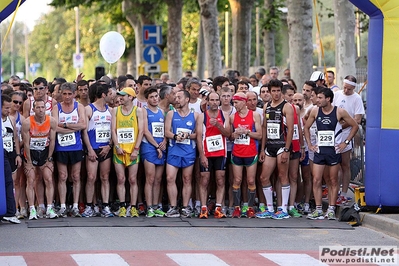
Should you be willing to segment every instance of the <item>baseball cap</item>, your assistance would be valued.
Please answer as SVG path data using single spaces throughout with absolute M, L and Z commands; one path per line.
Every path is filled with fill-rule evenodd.
M 124 95 L 129 95 L 133 97 L 136 97 L 136 94 L 133 88 L 129 87 L 125 87 L 125 88 L 118 92 L 116 93 L 119 95 L 126 96 Z
M 314 71 L 311 76 L 309 80 L 315 82 L 319 80 L 324 80 L 325 78 L 324 74 L 320 71 Z

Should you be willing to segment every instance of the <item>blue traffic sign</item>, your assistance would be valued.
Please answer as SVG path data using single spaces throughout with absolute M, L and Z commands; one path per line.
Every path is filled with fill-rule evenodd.
M 143 28 L 143 44 L 146 45 L 158 45 L 162 44 L 162 27 L 158 25 L 144 25 Z
M 158 46 L 154 45 L 146 46 L 143 52 L 143 57 L 145 61 L 151 64 L 154 64 L 158 62 L 162 57 L 162 52 L 160 48 Z

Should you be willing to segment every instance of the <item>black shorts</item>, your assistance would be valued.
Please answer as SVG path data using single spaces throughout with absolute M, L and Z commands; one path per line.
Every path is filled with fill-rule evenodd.
M 250 166 L 254 164 L 258 161 L 258 157 L 257 155 L 252 157 L 237 157 L 233 155 L 232 154 L 231 162 L 233 165 L 242 166 Z
M 300 159 L 299 158 L 301 157 L 301 152 L 292 152 L 291 150 L 290 156 L 290 160 Z
M 266 147 L 265 152 L 266 155 L 270 157 L 276 157 L 282 153 L 284 152 L 285 145 L 280 147 L 278 146 Z
M 17 170 L 17 166 L 15 162 L 15 160 L 17 156 L 17 154 L 15 150 L 11 152 L 7 152 L 3 153 L 7 156 L 3 159 L 8 159 L 8 160 L 10 164 L 12 173 L 16 171 Z
M 100 163 L 110 158 L 112 158 L 113 153 L 113 149 L 110 149 L 109 153 L 102 157 L 100 156 L 100 152 L 103 150 L 100 148 L 96 149 L 94 149 L 95 152 L 97 156 L 97 159 L 96 160 Z M 89 151 L 85 150 L 85 154 L 87 157 L 88 152 Z
M 83 150 L 78 150 L 80 151 L 59 151 L 55 153 L 55 160 L 60 163 L 67 165 L 71 165 L 75 164 L 84 160 L 84 154 Z
M 226 157 L 222 156 L 218 157 L 208 157 L 208 168 L 204 168 L 201 164 L 200 168 L 200 172 L 210 172 L 210 170 L 219 171 L 219 170 L 223 170 L 223 172 L 226 168 Z
M 47 161 L 47 160 L 49 153 L 49 147 L 46 147 L 45 149 L 41 151 L 35 150 L 30 150 L 30 154 L 33 167 L 34 166 L 40 166 L 44 165 Z
M 333 166 L 341 163 L 342 157 L 341 159 L 341 154 L 324 154 L 314 153 L 314 164 L 323 165 Z

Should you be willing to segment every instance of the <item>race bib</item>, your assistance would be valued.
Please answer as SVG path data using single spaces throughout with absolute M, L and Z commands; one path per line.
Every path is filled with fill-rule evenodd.
M 57 134 L 58 141 L 59 145 L 63 147 L 68 146 L 70 146 L 76 144 L 76 142 L 75 133 L 69 133 L 65 134 Z
M 106 143 L 110 141 L 111 137 L 111 131 L 109 127 L 100 127 L 95 129 L 96 135 L 96 142 L 99 143 Z
M 249 145 L 250 143 L 250 137 L 248 135 L 244 134 L 241 135 L 237 138 L 234 140 L 234 144 Z
M 164 137 L 164 123 L 160 122 L 154 122 L 150 125 L 152 125 L 152 133 L 153 137 L 162 138 Z
M 298 126 L 299 125 L 295 124 L 294 125 L 293 140 L 299 140 L 299 135 Z
M 329 147 L 333 147 L 334 145 L 334 131 L 329 131 L 325 130 L 327 131 L 318 131 L 318 146 Z
M 13 140 L 12 136 L 5 136 L 7 137 L 3 137 L 3 145 L 4 149 L 8 152 L 13 152 Z
M 134 128 L 119 128 L 121 129 L 117 129 L 117 134 L 118 142 L 119 144 L 128 143 L 133 143 L 135 142 L 134 133 Z
M 214 152 L 222 150 L 224 150 L 224 145 L 222 135 L 218 135 L 206 137 L 206 141 L 207 147 L 208 152 Z
M 270 139 L 279 139 L 280 137 L 280 133 L 279 135 L 280 129 L 280 124 L 276 123 L 268 123 L 267 126 L 267 138 Z
M 185 133 L 191 134 L 191 130 L 190 129 L 182 128 L 177 128 L 177 130 L 176 134 Z M 188 145 L 190 145 L 190 139 L 184 139 L 181 141 L 177 141 L 176 139 L 176 143 Z
M 30 141 L 30 149 L 32 150 L 43 151 L 45 149 L 47 142 L 48 138 L 46 137 L 43 137 L 39 138 L 31 138 Z

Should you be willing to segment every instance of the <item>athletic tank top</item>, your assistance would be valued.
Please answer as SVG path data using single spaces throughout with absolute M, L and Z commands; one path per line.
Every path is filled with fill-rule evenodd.
M 227 151 L 232 151 L 233 143 L 234 142 L 229 139 L 227 137 L 226 140 Z M 236 111 L 233 105 L 231 108 L 230 114 L 229 112 L 229 116 L 236 113 Z
M 89 105 L 92 110 L 92 115 L 89 121 L 88 126 L 88 130 L 87 130 L 90 143 L 93 149 L 98 149 L 102 146 L 108 145 L 110 141 L 111 137 L 111 114 L 109 110 L 108 105 L 105 105 L 105 111 L 101 111 L 96 108 L 91 102 Z
M 216 126 L 213 126 L 209 123 L 210 117 L 207 110 L 203 113 L 204 117 L 203 144 L 204 152 L 206 157 L 216 157 L 227 156 L 226 143 L 226 138 L 222 135 L 220 131 Z M 224 125 L 225 119 L 221 110 L 218 110 L 218 114 L 216 118 L 219 124 Z
M 146 109 L 147 113 L 148 129 L 151 134 L 156 142 L 159 143 L 163 141 L 164 137 L 164 117 L 163 112 L 161 109 L 157 107 L 157 112 L 154 112 L 148 108 L 148 106 L 143 107 Z M 141 150 L 145 153 L 150 152 L 154 152 L 155 148 L 145 137 L 143 137 L 143 141 L 141 145 Z
M 172 132 L 175 134 L 183 133 L 187 133 L 191 134 L 195 129 L 196 123 L 195 118 L 194 111 L 190 111 L 186 117 L 181 117 L 178 112 L 174 109 L 172 120 Z M 185 139 L 181 141 L 177 141 L 173 139 L 168 142 L 170 146 L 168 150 L 168 154 L 177 156 L 182 157 L 192 158 L 196 156 L 196 145 L 195 140 Z
M 21 133 L 22 125 L 21 115 L 18 111 L 17 113 L 16 124 L 17 135 L 19 138 L 20 142 L 22 142 L 22 137 Z
M 316 119 L 317 133 L 317 137 L 318 153 L 323 154 L 336 154 L 335 145 L 335 138 L 342 132 L 342 128 L 338 121 L 337 116 L 337 108 L 335 105 L 333 109 L 329 114 L 323 114 L 322 108 L 318 108 L 318 113 Z
M 55 151 L 78 151 L 83 149 L 81 137 L 81 132 L 79 131 L 64 134 L 60 133 L 57 133 L 57 138 L 55 147 Z M 57 103 L 58 109 L 58 116 L 59 114 L 58 123 L 65 123 L 76 124 L 79 120 L 78 108 L 78 104 L 75 100 L 74 105 L 74 109 L 69 113 L 65 113 L 62 109 L 62 105 L 59 103 Z
M 14 151 L 15 151 L 14 134 L 14 129 L 10 119 L 8 115 L 5 121 L 2 120 L 2 131 L 3 147 L 6 152 L 10 153 Z
M 292 105 L 294 112 L 294 126 L 292 142 L 291 141 L 292 151 L 295 152 L 299 152 L 300 150 L 300 144 L 299 133 L 298 118 L 296 109 L 294 104 L 292 104 Z
M 138 134 L 137 106 L 133 106 L 131 112 L 126 115 L 122 113 L 122 106 L 118 106 L 116 113 L 116 123 L 117 137 L 118 145 L 124 150 L 128 153 L 132 153 L 134 149 L 137 140 Z
M 53 98 L 49 96 L 47 96 L 47 101 L 45 103 L 46 110 L 45 114 L 51 116 L 51 111 L 52 113 L 53 106 L 52 102 Z M 30 114 L 31 116 L 35 114 L 33 108 L 33 102 L 35 101 L 33 96 L 31 97 L 30 98 Z
M 232 151 L 232 155 L 239 157 L 245 158 L 257 156 L 258 152 L 258 141 L 252 138 L 245 134 L 244 134 L 234 140 Z M 253 117 L 253 110 L 248 110 L 246 117 L 240 117 L 238 111 L 234 115 L 233 129 L 240 127 L 242 127 L 248 130 L 255 131 L 255 123 Z
M 267 119 L 267 141 L 266 146 L 272 148 L 279 148 L 285 146 L 286 136 L 287 135 L 286 120 L 285 116 L 283 114 L 283 106 L 287 103 L 284 99 L 278 106 L 272 107 L 270 101 L 267 105 L 265 113 L 265 119 Z
M 49 146 L 49 139 L 51 126 L 50 121 L 50 116 L 46 115 L 45 117 L 45 121 L 41 124 L 37 123 L 34 118 L 34 116 L 29 116 L 30 122 L 30 127 L 29 131 L 30 137 L 30 149 L 32 150 L 41 151 L 45 150 L 45 148 Z

